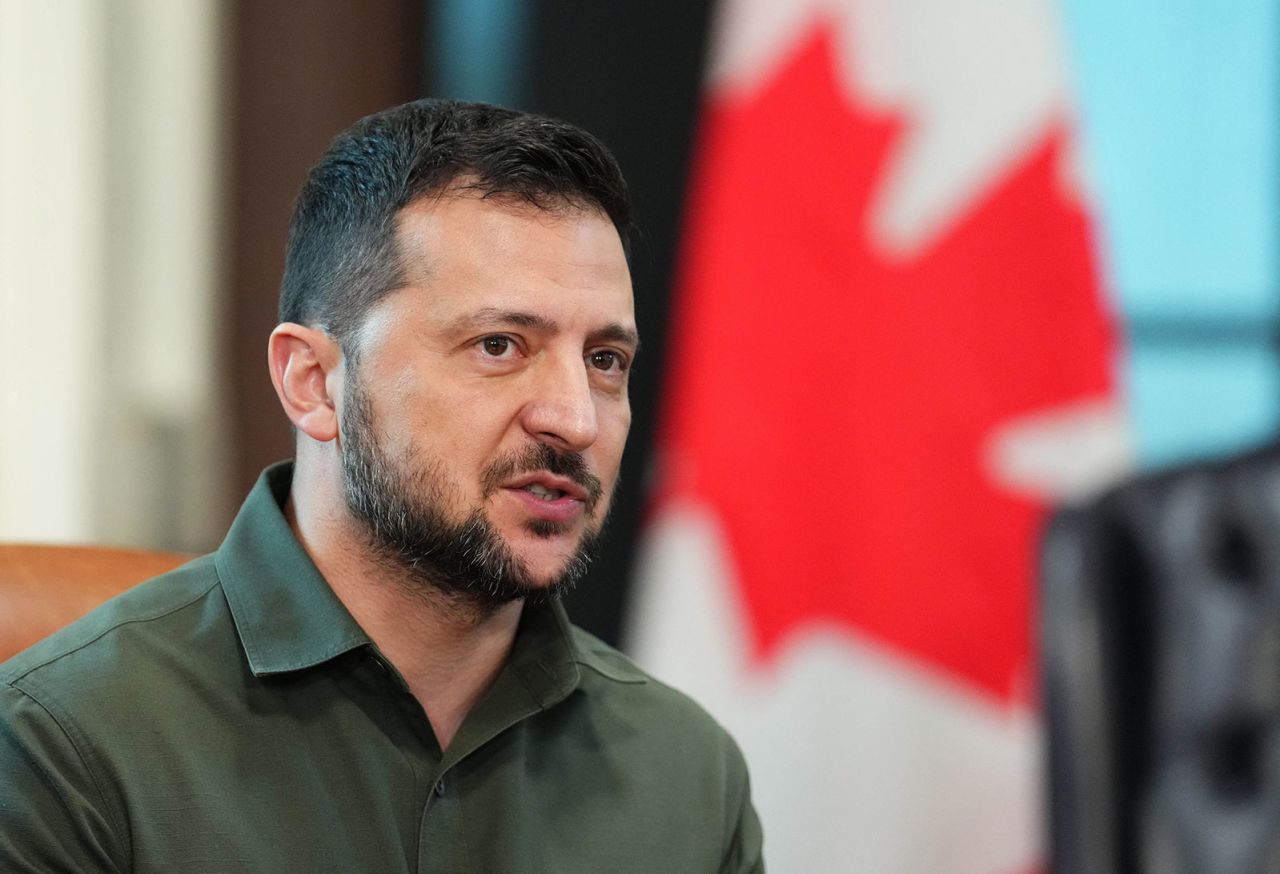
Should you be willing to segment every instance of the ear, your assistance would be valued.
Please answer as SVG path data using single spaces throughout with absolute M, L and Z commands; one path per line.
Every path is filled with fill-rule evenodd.
M 328 442 L 338 436 L 338 420 L 331 388 L 331 379 L 341 379 L 342 354 L 338 343 L 322 330 L 286 322 L 278 325 L 271 333 L 268 346 L 268 362 L 272 381 L 285 413 L 299 430 L 318 442 Z

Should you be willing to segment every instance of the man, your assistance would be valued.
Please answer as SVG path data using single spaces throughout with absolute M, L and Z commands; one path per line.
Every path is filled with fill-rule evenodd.
M 269 339 L 269 367 L 277 394 L 297 433 L 296 460 L 265 471 L 218 551 L 132 591 L 0 667 L 0 871 L 683 872 L 760 870 L 760 835 L 740 754 L 729 738 L 694 704 L 644 675 L 622 656 L 569 624 L 556 597 L 582 573 L 607 513 L 629 424 L 627 373 L 638 347 L 625 245 L 630 220 L 625 185 L 613 158 L 593 136 L 560 122 L 480 105 L 422 100 L 366 118 L 335 140 L 303 187 L 291 227 L 279 325 Z

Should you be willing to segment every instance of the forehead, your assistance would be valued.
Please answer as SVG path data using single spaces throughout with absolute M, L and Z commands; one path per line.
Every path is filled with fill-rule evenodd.
M 405 286 L 420 286 L 429 291 L 435 309 L 454 310 L 478 304 L 491 307 L 539 304 L 608 314 L 611 319 L 633 321 L 630 273 L 619 235 L 611 221 L 601 211 L 566 204 L 550 211 L 519 201 L 464 192 L 422 199 L 403 209 L 397 218 L 397 244 Z

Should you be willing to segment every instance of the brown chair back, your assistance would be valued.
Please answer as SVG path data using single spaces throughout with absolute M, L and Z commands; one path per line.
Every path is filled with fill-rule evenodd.
M 0 544 L 0 662 L 83 615 L 108 599 L 142 581 L 170 570 L 194 557 L 188 554 L 102 547 L 23 544 Z

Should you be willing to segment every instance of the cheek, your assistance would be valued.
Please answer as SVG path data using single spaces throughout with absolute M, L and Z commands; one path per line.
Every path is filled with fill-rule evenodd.
M 392 393 L 389 414 L 398 417 L 409 439 L 423 449 L 461 467 L 471 460 L 487 458 L 500 441 L 512 418 L 510 400 L 484 386 L 449 378 L 447 374 L 415 372 L 398 381 L 399 390 Z
M 508 460 L 519 450 L 525 449 L 529 441 L 528 435 L 513 424 L 513 418 L 506 410 L 487 403 L 480 397 L 444 412 L 447 424 L 433 433 L 434 451 L 456 479 L 470 500 L 485 500 L 486 478 L 496 463 Z
M 628 407 L 620 411 L 616 410 L 604 412 L 599 420 L 599 432 L 596 444 L 601 472 L 608 475 L 611 480 L 616 478 L 630 428 L 630 411 Z

